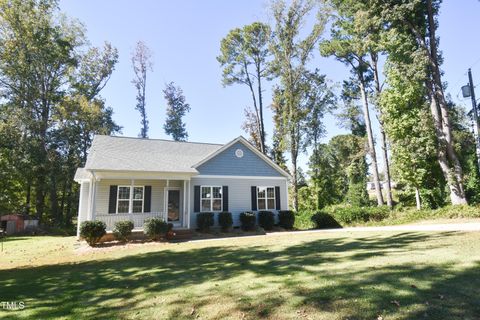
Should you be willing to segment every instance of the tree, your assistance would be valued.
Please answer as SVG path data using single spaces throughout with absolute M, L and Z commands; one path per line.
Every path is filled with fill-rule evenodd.
M 259 119 L 256 115 L 256 114 L 250 107 L 246 107 L 244 110 L 244 115 L 245 119 L 242 125 L 242 129 L 247 133 L 248 133 L 250 142 L 259 150 L 261 151 L 262 149 L 262 141 L 259 130 L 257 129 L 260 127 L 259 123 Z
M 442 81 L 442 73 L 440 67 L 442 59 L 438 46 L 439 40 L 436 35 L 438 24 L 437 17 L 440 4 L 440 0 L 428 0 L 400 3 L 369 0 L 368 5 L 370 14 L 367 18 L 375 17 L 382 20 L 386 40 L 404 39 L 408 45 L 394 46 L 390 45 L 387 51 L 390 55 L 394 55 L 398 60 L 413 61 L 424 67 L 421 73 L 424 77 L 424 85 L 430 101 L 430 111 L 434 126 L 437 143 L 437 158 L 444 177 L 448 184 L 450 191 L 450 199 L 452 204 L 467 204 L 463 183 L 463 170 L 459 159 L 455 150 L 447 101 L 444 92 L 444 85 Z
M 150 49 L 146 45 L 143 41 L 138 41 L 136 45 L 135 50 L 132 54 L 131 60 L 134 73 L 134 78 L 132 81 L 137 91 L 137 95 L 136 98 L 137 102 L 135 109 L 139 111 L 141 116 L 141 131 L 139 136 L 143 138 L 148 138 L 148 123 L 146 112 L 146 86 L 147 74 L 148 70 L 153 71 L 152 54 Z
M 422 207 L 421 190 L 427 186 L 429 177 L 433 175 L 435 163 L 435 140 L 433 124 L 428 114 L 428 103 L 425 98 L 425 90 L 422 79 L 416 76 L 418 70 L 412 69 L 408 70 L 399 62 L 395 64 L 391 59 L 387 63 L 387 79 L 389 86 L 381 95 L 379 104 L 382 109 L 383 120 L 385 128 L 392 142 L 392 154 L 394 171 L 398 182 L 403 182 L 415 190 L 415 199 L 418 210 Z
M 78 186 L 73 183 L 74 169 L 84 164 L 86 150 L 90 145 L 83 146 L 96 133 L 111 134 L 121 129 L 111 120 L 112 110 L 105 107 L 99 93 L 108 80 L 118 58 L 117 50 L 106 43 L 103 49 L 88 47 L 84 34 L 83 26 L 59 13 L 57 1 L 8 1 L 0 0 L 0 90 L 2 97 L 0 104 L 0 142 L 9 140 L 8 144 L 0 144 L 0 175 L 9 180 L 8 198 L 16 202 L 0 208 L 2 213 L 12 210 L 19 212 L 31 213 L 33 208 L 36 215 L 45 223 L 69 224 L 78 202 L 76 198 Z M 8 164 L 11 174 L 5 177 L 3 164 Z
M 268 65 L 268 61 L 271 54 L 268 47 L 271 36 L 271 31 L 268 25 L 258 22 L 254 22 L 253 24 L 231 30 L 227 36 L 221 42 L 221 52 L 217 59 L 223 69 L 223 85 L 242 84 L 248 86 L 251 94 L 254 112 L 248 110 L 245 112 L 246 118 L 246 122 L 242 127 L 248 129 L 251 136 L 257 136 L 259 141 L 258 147 L 261 152 L 266 154 L 267 150 L 265 141 L 266 135 L 264 126 L 263 105 L 263 96 L 262 81 L 269 79 L 270 71 Z
M 298 210 L 298 187 L 297 174 L 299 153 L 304 151 L 309 142 L 306 138 L 305 126 L 311 106 L 315 104 L 308 93 L 311 88 L 311 80 L 319 76 L 318 72 L 313 73 L 306 68 L 314 49 L 323 31 L 325 23 L 325 16 L 319 14 L 311 31 L 307 33 L 305 38 L 301 38 L 305 21 L 315 7 L 314 1 L 294 1 L 288 8 L 285 2 L 280 0 L 273 3 L 271 11 L 274 21 L 274 36 L 270 45 L 274 58 L 272 65 L 275 74 L 279 79 L 279 87 L 275 91 L 277 95 L 274 100 L 278 107 L 282 124 L 280 128 L 276 128 L 283 148 L 290 150 L 290 158 L 292 165 L 293 207 Z
M 190 111 L 190 105 L 186 101 L 185 97 L 183 94 L 183 90 L 172 82 L 169 82 L 163 91 L 164 97 L 167 101 L 167 117 L 164 126 L 165 133 L 172 136 L 175 141 L 186 141 L 188 138 L 188 134 L 186 130 L 185 124 L 182 120 L 186 113 Z
M 364 41 L 364 35 L 354 24 L 353 14 L 359 9 L 359 4 L 355 1 L 331 1 L 338 15 L 332 25 L 331 34 L 331 39 L 323 41 L 320 47 L 320 51 L 323 56 L 333 56 L 350 67 L 352 73 L 355 77 L 359 88 L 366 128 L 368 145 L 368 152 L 372 163 L 371 168 L 376 193 L 377 203 L 379 206 L 384 204 L 382 192 L 380 183 L 375 145 L 372 129 L 367 89 L 373 76 L 367 60 L 369 51 L 368 43 Z

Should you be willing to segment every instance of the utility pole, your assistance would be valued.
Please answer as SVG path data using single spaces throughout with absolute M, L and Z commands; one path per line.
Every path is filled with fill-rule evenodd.
M 469 67 L 468 71 L 469 83 L 469 94 L 471 98 L 472 103 L 472 107 L 474 122 L 474 132 L 476 143 L 477 167 L 480 172 L 480 139 L 479 135 L 480 131 L 480 127 L 478 119 L 478 115 L 476 102 L 473 82 L 471 69 Z M 469 96 L 464 93 L 464 97 Z

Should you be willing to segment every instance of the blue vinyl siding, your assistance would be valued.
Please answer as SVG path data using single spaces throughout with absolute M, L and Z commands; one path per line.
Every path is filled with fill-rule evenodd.
M 281 210 L 288 210 L 288 203 L 286 179 L 268 178 L 254 178 L 244 179 L 221 177 L 223 178 L 211 177 L 207 178 L 201 177 L 192 177 L 190 187 L 190 199 L 191 203 L 190 208 L 190 225 L 191 229 L 197 228 L 197 213 L 193 212 L 194 204 L 194 188 L 196 185 L 213 186 L 228 186 L 229 190 L 229 209 L 228 211 L 232 213 L 234 227 L 240 227 L 239 215 L 242 212 L 251 210 L 251 186 L 266 186 L 273 187 L 278 186 L 280 189 L 280 194 Z M 218 226 L 218 214 L 215 212 L 214 219 L 215 226 Z M 278 222 L 277 210 L 270 210 L 275 213 L 275 221 Z
M 270 176 L 275 177 L 282 176 L 280 172 L 279 172 L 240 142 L 238 142 L 233 145 L 205 163 L 196 168 L 200 175 L 223 175 L 246 176 Z M 243 152 L 243 157 L 239 158 L 234 154 L 237 149 L 241 149 Z

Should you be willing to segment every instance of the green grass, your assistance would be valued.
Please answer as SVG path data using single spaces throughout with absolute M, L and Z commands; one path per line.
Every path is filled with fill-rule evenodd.
M 414 233 L 382 232 L 362 233 L 361 232 L 280 234 L 267 236 L 172 244 L 162 243 L 101 248 L 85 251 L 76 249 L 78 245 L 73 237 L 31 237 L 9 238 L 0 257 L 0 301 L 25 301 L 26 309 L 19 311 L 0 311 L 0 318 L 11 319 L 205 319 L 310 319 L 376 319 L 381 316 L 385 319 L 477 319 L 480 314 L 479 290 L 480 286 L 480 233 Z

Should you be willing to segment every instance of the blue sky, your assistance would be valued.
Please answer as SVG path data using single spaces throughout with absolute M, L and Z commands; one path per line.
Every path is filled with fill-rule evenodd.
M 137 136 L 140 131 L 140 115 L 134 108 L 136 91 L 131 81 L 133 74 L 130 57 L 137 40 L 143 40 L 153 51 L 154 69 L 147 78 L 147 113 L 150 123 L 149 137 L 154 138 L 168 138 L 163 131 L 166 106 L 162 91 L 166 83 L 172 81 L 181 86 L 192 109 L 185 119 L 190 141 L 225 143 L 240 135 L 245 135 L 241 128 L 244 107 L 251 104 L 247 87 L 237 85 L 224 88 L 221 83 L 221 68 L 216 60 L 221 40 L 231 29 L 258 21 L 268 22 L 268 0 L 239 0 L 235 1 L 217 0 L 181 0 L 171 1 L 139 0 L 98 0 L 61 0 L 59 8 L 69 16 L 78 19 L 85 24 L 88 38 L 92 45 L 99 46 L 105 41 L 111 42 L 119 51 L 119 62 L 108 84 L 101 94 L 114 111 L 114 120 L 123 127 L 123 136 Z M 451 94 L 455 101 L 469 106 L 469 100 L 461 98 L 460 87 L 467 82 L 466 70 L 471 65 L 475 82 L 480 81 L 480 43 L 478 33 L 478 17 L 480 13 L 480 0 L 445 0 L 441 7 L 439 35 L 442 39 L 440 44 L 445 60 L 442 68 L 445 72 L 444 79 L 449 85 L 447 92 Z M 329 58 L 323 58 L 317 54 L 312 62 L 312 67 L 318 67 L 333 83 L 340 82 L 349 76 L 349 72 L 341 63 Z M 326 116 L 325 121 L 327 132 L 324 140 L 343 132 L 334 117 Z M 266 110 L 266 131 L 272 133 L 271 112 Z M 265 103 L 269 104 L 271 100 L 270 90 L 266 90 Z M 306 160 L 303 156 L 302 163 Z

